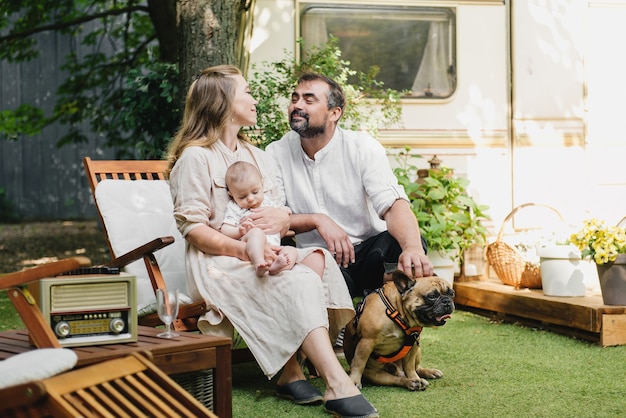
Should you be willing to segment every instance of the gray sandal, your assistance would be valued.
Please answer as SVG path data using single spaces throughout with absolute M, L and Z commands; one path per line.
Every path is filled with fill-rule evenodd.
M 282 386 L 276 386 L 276 394 L 281 397 L 291 400 L 297 404 L 302 405 L 307 405 L 321 403 L 323 397 L 320 391 L 308 381 L 304 380 L 298 380 Z
M 341 418 L 378 418 L 379 416 L 378 412 L 374 406 L 361 394 L 355 396 L 327 401 L 324 405 L 326 411 Z

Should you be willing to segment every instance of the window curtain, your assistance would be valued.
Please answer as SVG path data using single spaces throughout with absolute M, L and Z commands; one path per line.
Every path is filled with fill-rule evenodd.
M 308 50 L 313 47 L 320 47 L 328 42 L 328 36 L 325 16 L 313 13 L 309 13 L 302 21 L 302 26 L 301 30 L 302 38 L 306 40 L 305 49 Z M 303 57 L 305 56 L 305 52 L 303 52 Z
M 453 65 L 449 48 L 449 26 L 447 22 L 431 22 L 428 35 L 428 38 L 420 66 L 412 87 L 413 95 L 420 96 L 446 97 L 452 93 L 454 86 L 454 72 Z

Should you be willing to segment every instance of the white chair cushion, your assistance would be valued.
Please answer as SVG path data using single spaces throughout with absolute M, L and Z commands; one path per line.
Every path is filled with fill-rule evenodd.
M 181 291 L 181 303 L 188 303 L 192 300 L 184 295 L 186 287 L 185 258 L 185 241 L 178 230 L 173 215 L 173 207 L 168 182 L 161 180 L 103 180 L 96 186 L 95 199 L 103 219 L 115 256 L 118 257 L 158 237 L 172 236 L 176 239 L 174 243 L 156 252 L 155 255 L 168 288 Z M 143 259 L 127 265 L 125 271 L 137 277 L 137 301 L 139 316 L 153 311 L 156 303 L 153 289 Z
M 0 389 L 47 378 L 71 369 L 77 364 L 77 356 L 71 349 L 63 348 L 42 348 L 18 354 L 0 362 Z

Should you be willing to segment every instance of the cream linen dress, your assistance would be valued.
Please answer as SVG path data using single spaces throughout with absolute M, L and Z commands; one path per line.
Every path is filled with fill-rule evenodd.
M 326 266 L 322 279 L 306 266 L 297 263 L 292 269 L 258 279 L 251 263 L 234 257 L 205 254 L 186 242 L 187 291 L 194 300 L 205 300 L 212 309 L 197 322 L 202 333 L 233 336 L 233 326 L 244 340 L 267 377 L 272 378 L 298 349 L 307 335 L 319 326 L 328 328 L 333 342 L 338 332 L 354 315 L 353 305 L 345 282 L 335 261 L 328 251 L 316 247 L 299 250 L 298 261 L 314 251 L 324 251 Z M 235 161 L 247 161 L 257 166 L 263 176 L 265 194 L 276 203 L 284 204 L 285 200 L 276 186 L 274 162 L 265 152 L 241 141 L 234 153 L 219 141 L 210 148 L 190 147 L 185 150 L 174 166 L 170 176 L 170 186 L 178 229 L 184 237 L 194 228 L 204 224 L 219 230 L 228 200 L 224 178 L 227 167 Z

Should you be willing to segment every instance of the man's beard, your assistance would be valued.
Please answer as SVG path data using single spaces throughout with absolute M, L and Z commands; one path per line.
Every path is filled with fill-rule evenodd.
M 326 117 L 323 122 L 323 123 L 317 126 L 313 126 L 309 124 L 309 114 L 295 110 L 290 114 L 290 126 L 292 130 L 299 134 L 301 138 L 311 138 L 316 137 L 325 133 L 326 127 Z M 301 119 L 297 121 L 294 121 L 293 116 L 295 115 L 299 116 Z

